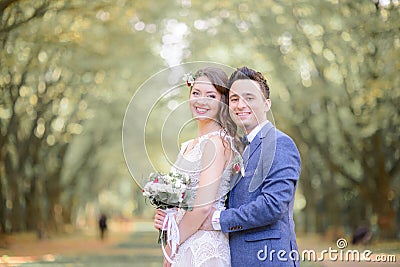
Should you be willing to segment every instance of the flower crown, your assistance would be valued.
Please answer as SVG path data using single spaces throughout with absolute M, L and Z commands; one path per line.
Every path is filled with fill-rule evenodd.
M 184 74 L 183 79 L 186 82 L 187 86 L 192 87 L 194 84 L 195 79 L 197 78 L 196 76 L 191 73 L 193 72 L 191 72 Z

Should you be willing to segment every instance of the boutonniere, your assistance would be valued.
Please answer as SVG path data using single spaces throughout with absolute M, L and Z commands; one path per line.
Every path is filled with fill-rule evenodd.
M 238 154 L 234 157 L 233 162 L 233 172 L 235 173 L 239 173 L 239 171 L 242 176 L 246 175 L 245 174 L 244 165 L 243 160 L 240 154 Z
M 186 82 L 187 86 L 192 87 L 194 84 L 195 79 L 194 75 L 190 72 L 185 74 L 184 75 L 183 80 Z

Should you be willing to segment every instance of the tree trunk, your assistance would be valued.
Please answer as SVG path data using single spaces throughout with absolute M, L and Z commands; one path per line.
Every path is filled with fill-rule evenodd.
M 0 165 L 0 235 L 5 232 L 6 228 L 5 229 L 6 225 L 6 200 L 4 194 L 1 192 L 3 192 L 2 169 L 2 165 Z
M 375 214 L 378 216 L 378 225 L 380 233 L 379 234 L 381 238 L 388 239 L 392 239 L 396 237 L 397 226 L 397 222 L 396 218 L 397 214 L 393 204 L 394 196 L 394 192 L 389 181 L 394 180 L 394 177 L 391 178 L 386 166 L 387 154 L 386 156 L 383 150 L 384 145 L 382 131 L 377 130 L 371 137 L 368 142 L 364 145 L 365 164 L 364 178 L 365 176 L 367 188 L 369 192 L 366 194 Z
M 40 229 L 38 228 L 42 228 L 43 223 L 43 217 L 41 195 L 43 195 L 39 192 L 39 188 L 40 188 L 38 179 L 35 174 L 31 182 L 30 189 L 25 195 L 26 208 L 27 220 L 26 224 L 27 230 L 32 231 L 36 231 Z
M 380 231 L 380 236 L 384 239 L 395 239 L 396 237 L 397 232 L 396 221 L 397 215 L 395 210 L 391 207 L 390 208 L 385 210 L 385 211 L 381 210 L 378 214 L 378 224 Z
M 341 206 L 338 202 L 337 196 L 339 195 L 337 187 L 337 184 L 335 180 L 335 175 L 332 173 L 328 173 L 329 176 L 328 185 L 325 189 L 326 189 L 325 199 L 326 207 L 326 216 L 324 216 L 326 220 L 326 235 L 330 240 L 335 241 L 339 238 L 343 237 L 344 231 L 341 226 L 341 216 L 337 216 L 339 215 L 341 210 Z
M 47 190 L 47 194 L 49 206 L 49 210 L 48 212 L 49 216 L 47 221 L 48 221 L 49 230 L 53 232 L 59 232 L 60 230 L 60 219 L 61 213 L 60 211 L 61 207 L 60 203 L 59 198 L 60 193 L 55 184 L 58 181 L 53 181 L 49 183 L 48 182 Z
M 9 177 L 11 181 L 10 185 L 11 197 L 11 201 L 12 205 L 10 217 L 11 221 L 11 231 L 14 232 L 18 232 L 22 230 L 23 229 L 22 224 L 22 208 L 20 200 L 20 191 L 17 176 L 15 173 L 9 173 Z
M 63 223 L 63 215 L 62 217 L 63 210 L 62 205 L 60 199 L 61 199 L 62 187 L 60 179 L 64 159 L 68 144 L 60 145 L 58 153 L 56 156 L 58 157 L 58 165 L 52 173 L 48 178 L 46 187 L 49 205 L 49 225 L 52 230 L 59 232 L 61 227 Z
M 20 191 L 19 184 L 20 178 L 18 173 L 14 170 L 12 162 L 11 156 L 8 152 L 5 159 L 5 164 L 8 181 L 10 188 L 11 201 L 12 205 L 10 218 L 11 228 L 11 232 L 17 232 L 22 230 L 22 209 L 20 201 Z
M 388 194 L 383 192 L 376 192 L 375 197 L 372 201 L 373 208 L 378 217 L 378 224 L 380 232 L 379 234 L 380 238 L 387 239 L 395 239 L 397 232 L 397 213 L 390 201 L 389 202 L 387 198 Z
M 316 208 L 315 191 L 312 187 L 311 183 L 311 179 L 309 174 L 310 172 L 306 170 L 307 166 L 304 167 L 306 167 L 303 172 L 303 177 L 306 179 L 302 180 L 301 187 L 302 190 L 306 201 L 306 206 L 304 210 L 305 211 L 304 228 L 304 232 L 306 233 L 315 232 L 315 228 L 316 224 L 317 216 Z

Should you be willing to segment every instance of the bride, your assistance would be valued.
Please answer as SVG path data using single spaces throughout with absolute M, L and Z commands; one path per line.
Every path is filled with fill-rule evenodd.
M 171 171 L 189 174 L 193 185 L 197 190 L 193 200 L 195 205 L 192 211 L 179 210 L 176 216 L 178 224 L 180 239 L 177 253 L 173 256 L 173 262 L 171 266 L 230 266 L 230 258 L 229 241 L 227 235 L 219 231 L 199 230 L 200 226 L 210 213 L 212 208 L 219 210 L 225 209 L 224 205 L 225 197 L 229 190 L 229 180 L 234 168 L 234 158 L 241 156 L 235 146 L 241 144 L 236 137 L 236 126 L 229 116 L 228 109 L 228 91 L 227 87 L 228 77 L 223 70 L 213 67 L 208 67 L 198 71 L 193 78 L 187 81 L 190 88 L 190 109 L 197 122 L 198 134 L 196 138 L 183 143 L 177 159 Z M 158 210 L 154 220 L 155 227 L 160 230 L 165 214 L 162 210 Z M 164 266 L 170 266 L 169 262 L 164 259 Z M 166 250 L 169 255 L 172 251 L 168 246 Z

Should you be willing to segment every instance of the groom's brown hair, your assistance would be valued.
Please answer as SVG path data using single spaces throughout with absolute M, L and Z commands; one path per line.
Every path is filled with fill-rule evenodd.
M 256 81 L 259 84 L 260 88 L 266 99 L 269 99 L 270 93 L 270 89 L 266 80 L 262 74 L 261 73 L 249 68 L 245 66 L 242 66 L 244 67 L 239 68 L 234 72 L 231 75 L 228 82 L 228 88 L 230 89 L 233 83 L 238 80 L 243 80 L 248 79 Z

